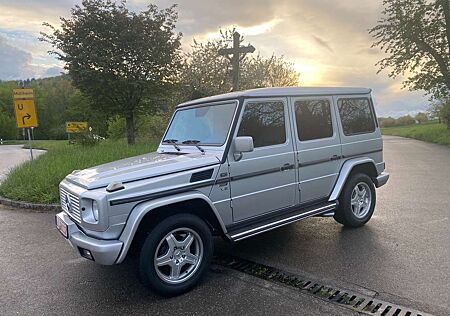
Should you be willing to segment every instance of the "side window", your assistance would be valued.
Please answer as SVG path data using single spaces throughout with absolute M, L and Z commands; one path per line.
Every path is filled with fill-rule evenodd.
M 333 137 L 333 132 L 330 102 L 324 98 L 322 100 L 300 100 L 295 102 L 295 113 L 298 136 L 300 141 L 305 141 L 326 138 Z
M 375 122 L 372 110 L 368 98 L 350 98 L 346 99 L 338 99 L 338 108 L 342 124 L 344 135 L 350 135 L 365 133 L 370 133 L 375 131 Z
M 286 137 L 284 104 L 282 101 L 262 101 L 260 102 L 250 102 L 246 104 L 245 108 L 237 136 L 249 136 L 253 137 L 254 147 L 262 147 L 286 143 Z

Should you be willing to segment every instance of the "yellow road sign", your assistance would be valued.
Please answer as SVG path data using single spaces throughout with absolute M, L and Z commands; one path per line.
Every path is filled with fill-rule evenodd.
M 69 133 L 78 133 L 87 132 L 88 130 L 88 122 L 66 122 L 66 132 Z
M 14 106 L 16 118 L 17 128 L 26 128 L 37 127 L 38 125 L 36 110 L 35 106 L 34 99 L 14 99 Z

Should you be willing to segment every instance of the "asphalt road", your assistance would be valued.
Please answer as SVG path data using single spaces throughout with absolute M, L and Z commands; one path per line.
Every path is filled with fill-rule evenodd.
M 10 169 L 30 159 L 30 149 L 22 149 L 23 145 L 0 145 L 0 183 L 10 170 Z M 33 152 L 34 158 L 45 152 L 44 150 L 38 150 L 34 149 Z
M 364 228 L 346 230 L 331 218 L 313 218 L 231 245 L 219 240 L 216 244 L 216 253 L 230 253 L 297 274 L 308 275 L 342 287 L 363 289 L 376 293 L 380 299 L 441 315 L 450 315 L 450 187 L 450 148 L 396 137 L 385 137 L 385 159 L 391 178 L 386 186 L 378 190 L 378 200 L 374 217 Z M 219 267 L 213 268 L 199 287 L 187 294 L 176 298 L 165 299 L 155 296 L 139 284 L 130 261 L 118 266 L 100 266 L 78 257 L 53 227 L 53 214 L 31 213 L 0 207 L 0 315 L 83 314 L 167 314 L 171 313 L 248 315 L 259 314 L 276 315 L 285 314 L 308 315 L 326 314 L 333 315 L 352 315 L 351 311 L 290 289 L 237 272 Z

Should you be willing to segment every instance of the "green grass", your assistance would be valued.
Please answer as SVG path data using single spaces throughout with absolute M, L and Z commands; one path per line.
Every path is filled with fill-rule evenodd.
M 30 202 L 51 204 L 52 203 L 58 203 L 59 198 L 58 187 L 59 182 L 68 174 L 76 169 L 83 169 L 104 163 L 149 152 L 155 151 L 156 147 L 156 143 L 145 144 L 127 145 L 125 141 L 111 141 L 107 140 L 102 142 L 98 145 L 90 147 L 84 147 L 80 145 L 69 145 L 67 141 L 37 141 L 33 142 L 33 148 L 43 148 L 48 150 L 48 152 L 38 157 L 33 164 L 29 162 L 23 164 L 12 170 L 6 179 L 0 186 L 0 196 L 6 197 L 15 200 Z
M 445 124 L 441 124 L 434 122 L 433 123 L 394 127 L 384 128 L 382 129 L 382 133 L 385 135 L 401 136 L 402 137 L 412 138 L 424 141 L 445 145 L 450 146 L 450 131 Z

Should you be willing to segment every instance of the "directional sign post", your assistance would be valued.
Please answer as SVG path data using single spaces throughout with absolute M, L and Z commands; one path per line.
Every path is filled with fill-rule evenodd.
M 66 132 L 69 133 L 84 133 L 88 131 L 88 122 L 66 122 Z
M 13 89 L 13 97 L 14 107 L 16 118 L 16 123 L 18 128 L 27 129 L 30 151 L 31 159 L 33 162 L 32 142 L 31 140 L 30 129 L 38 126 L 38 122 L 37 117 L 33 89 L 27 88 L 22 88 L 18 89 Z

